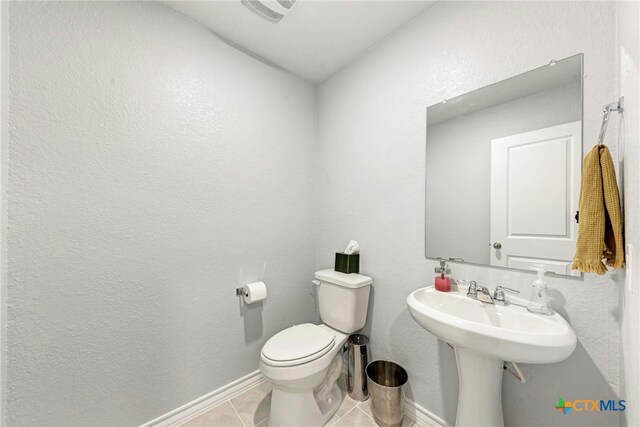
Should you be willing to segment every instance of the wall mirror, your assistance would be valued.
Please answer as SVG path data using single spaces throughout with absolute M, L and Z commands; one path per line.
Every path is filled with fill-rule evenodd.
M 552 61 L 547 65 L 428 107 L 427 113 L 426 171 L 426 258 L 446 258 L 472 264 L 512 269 L 527 270 L 533 264 L 543 264 L 554 274 L 582 277 L 579 272 L 570 270 L 577 237 L 576 213 L 578 205 L 582 155 L 583 55 L 579 54 L 562 60 Z

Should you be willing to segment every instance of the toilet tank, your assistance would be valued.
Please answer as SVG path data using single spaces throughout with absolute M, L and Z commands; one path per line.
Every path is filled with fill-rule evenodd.
M 368 307 L 370 288 L 372 281 L 370 277 L 358 274 L 344 274 L 331 269 L 315 272 L 315 277 L 319 284 L 318 293 L 319 311 L 323 323 L 344 333 L 352 333 L 362 328 L 365 324 Z

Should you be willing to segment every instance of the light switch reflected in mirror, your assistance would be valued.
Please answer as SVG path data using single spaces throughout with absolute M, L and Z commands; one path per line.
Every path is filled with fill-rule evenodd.
M 545 264 L 549 271 L 561 275 L 581 277 L 580 273 L 570 270 L 577 237 L 577 225 L 575 217 L 577 211 L 582 157 L 583 55 L 579 54 L 562 60 L 553 61 L 547 65 L 428 107 L 427 112 L 426 173 L 426 258 L 462 258 L 467 263 L 528 271 L 531 264 Z

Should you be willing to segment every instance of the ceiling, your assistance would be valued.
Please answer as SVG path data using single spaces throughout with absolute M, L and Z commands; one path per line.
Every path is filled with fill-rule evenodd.
M 313 82 L 322 81 L 343 67 L 391 33 L 432 5 L 436 1 L 408 0 L 381 1 L 377 0 L 299 0 L 287 17 L 278 24 L 271 23 L 258 16 L 244 6 L 240 0 L 214 0 L 210 1 L 164 1 L 168 6 L 196 20 L 232 44 Z

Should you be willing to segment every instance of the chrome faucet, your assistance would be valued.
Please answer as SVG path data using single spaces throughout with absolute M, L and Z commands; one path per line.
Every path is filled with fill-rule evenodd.
M 476 288 L 476 294 L 475 299 L 479 300 L 479 301 L 491 304 L 495 303 L 494 302 L 494 300 L 491 294 L 491 293 L 487 287 L 479 285 L 477 285 Z
M 476 281 L 470 281 L 467 296 L 473 298 L 482 302 L 491 304 L 498 303 L 503 305 L 506 304 L 505 295 L 504 291 L 510 292 L 515 294 L 520 293 L 520 291 L 513 289 L 501 286 L 497 286 L 492 296 L 490 291 L 486 286 L 478 285 Z
M 489 303 L 493 304 L 493 299 L 489 290 L 489 289 L 482 285 L 478 285 L 476 281 L 471 281 L 468 289 L 467 296 L 483 302 Z
M 493 299 L 494 301 L 503 305 L 506 304 L 505 294 L 504 292 L 506 291 L 515 294 L 519 294 L 520 292 L 521 291 L 501 286 L 497 286 L 494 292 Z
M 469 285 L 467 295 L 469 297 L 476 298 L 477 294 L 477 282 L 472 280 L 472 281 L 469 282 Z

